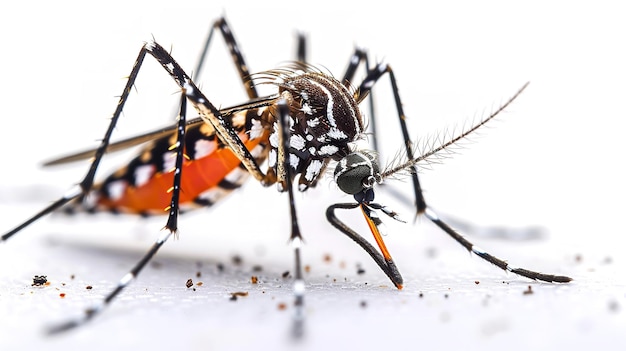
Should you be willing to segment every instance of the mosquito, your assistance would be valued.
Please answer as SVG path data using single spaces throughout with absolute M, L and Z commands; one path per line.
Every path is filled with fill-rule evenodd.
M 101 302 L 83 312 L 81 317 L 53 327 L 50 332 L 60 332 L 82 325 L 97 315 L 132 282 L 167 240 L 177 232 L 179 213 L 188 209 L 211 206 L 243 184 L 250 176 L 265 186 L 276 184 L 279 192 L 287 192 L 291 219 L 290 241 L 294 251 L 295 269 L 293 286 L 297 320 L 302 322 L 305 286 L 300 254 L 303 242 L 294 201 L 294 182 L 301 193 L 315 186 L 330 169 L 337 187 L 354 198 L 354 202 L 333 204 L 326 209 L 326 217 L 332 225 L 363 248 L 398 289 L 403 288 L 403 279 L 381 235 L 382 220 L 378 212 L 400 221 L 398 213 L 375 201 L 375 189 L 388 178 L 404 173 L 411 177 L 416 213 L 426 217 L 469 251 L 501 269 L 534 280 L 562 283 L 570 282 L 571 278 L 514 267 L 474 245 L 441 219 L 426 203 L 420 186 L 417 165 L 436 159 L 494 118 L 520 95 L 527 84 L 493 112 L 470 127 L 439 139 L 418 155 L 409 134 L 394 72 L 388 64 L 380 63 L 371 66 L 366 52 L 358 48 L 354 50 L 344 75 L 340 80 L 306 62 L 306 37 L 298 35 L 297 60 L 287 66 L 255 74 L 250 73 L 238 44 L 225 18 L 219 18 L 211 27 L 194 74 L 200 75 L 214 33 L 221 32 L 249 99 L 240 105 L 219 109 L 205 96 L 192 79 L 166 50 L 154 40 L 142 46 L 101 143 L 96 149 L 80 152 L 48 162 L 44 165 L 60 164 L 91 158 L 91 163 L 86 175 L 75 188 L 1 237 L 4 242 L 38 219 L 62 208 L 95 212 L 108 211 L 140 215 L 167 214 L 167 221 L 163 231 L 145 254 L 106 296 Z M 111 137 L 146 56 L 154 58 L 182 90 L 178 118 L 175 125 L 111 143 Z M 371 93 L 372 88 L 384 75 L 390 82 L 404 143 L 403 158 L 388 167 L 381 167 L 376 146 L 369 148 L 359 147 L 357 141 L 364 138 L 366 126 L 359 106 Z M 142 144 L 146 144 L 132 161 L 101 181 L 95 183 L 95 176 L 104 154 Z M 336 211 L 359 208 L 379 248 L 377 248 L 338 218 Z M 261 97 L 256 88 L 262 84 L 272 85 L 277 92 Z M 192 103 L 200 118 L 186 119 L 187 103 Z M 365 75 L 359 85 L 352 85 L 357 71 L 362 65 Z M 376 122 L 372 111 L 372 125 Z

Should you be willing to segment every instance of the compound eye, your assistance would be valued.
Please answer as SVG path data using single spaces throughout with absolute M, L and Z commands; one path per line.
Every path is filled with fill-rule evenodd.
M 339 162 L 335 168 L 334 177 L 339 188 L 345 193 L 353 195 L 372 187 L 376 181 L 375 177 L 373 175 L 373 168 L 371 160 L 367 157 L 359 153 L 354 153 L 348 155 Z

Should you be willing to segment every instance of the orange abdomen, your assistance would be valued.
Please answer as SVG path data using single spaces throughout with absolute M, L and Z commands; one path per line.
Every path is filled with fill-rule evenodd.
M 174 172 L 155 172 L 149 179 L 138 186 L 127 185 L 121 192 L 116 192 L 115 196 L 105 196 L 112 191 L 103 192 L 98 196 L 97 209 L 112 210 L 119 212 L 134 213 L 165 214 L 165 210 L 170 206 L 171 194 L 168 190 L 173 187 Z M 228 174 L 237 169 L 241 162 L 233 152 L 227 147 L 218 148 L 216 139 L 214 150 L 205 156 L 196 159 L 184 161 L 182 171 L 180 201 L 181 206 L 191 203 L 202 194 L 218 186 Z M 249 140 L 244 132 L 240 135 L 247 149 L 252 150 L 268 138 L 269 132 L 266 131 L 262 137 Z M 103 185 L 111 187 L 113 182 Z M 122 182 L 120 179 L 115 182 Z

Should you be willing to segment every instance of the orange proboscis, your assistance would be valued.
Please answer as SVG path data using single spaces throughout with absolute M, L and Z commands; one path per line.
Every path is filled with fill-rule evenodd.
M 382 255 L 384 259 L 388 262 L 392 262 L 393 260 L 390 254 L 376 225 L 372 220 L 365 212 L 362 204 L 361 209 L 363 213 L 369 228 L 373 235 L 375 240 L 379 247 Z M 403 287 L 403 285 L 394 282 L 397 289 L 401 290 Z

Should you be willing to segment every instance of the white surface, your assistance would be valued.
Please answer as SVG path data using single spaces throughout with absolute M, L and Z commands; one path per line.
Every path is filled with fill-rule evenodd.
M 100 137 L 142 42 L 153 36 L 190 70 L 211 21 L 225 12 L 253 71 L 267 69 L 292 58 L 295 30 L 310 33 L 310 59 L 340 75 L 356 43 L 394 66 L 413 134 L 421 136 L 484 114 L 528 80 L 532 85 L 499 120 L 461 154 L 421 174 L 427 198 L 436 209 L 486 225 L 541 225 L 549 232 L 545 240 L 526 242 L 470 238 L 488 251 L 527 268 L 570 275 L 577 280 L 568 286 L 533 283 L 499 271 L 466 252 L 423 219 L 416 226 L 388 223 L 391 233 L 385 239 L 407 282 L 404 290 L 397 292 L 361 250 L 325 223 L 324 210 L 332 201 L 346 201 L 329 182 L 297 198 L 305 239 L 304 260 L 312 269 L 306 276 L 306 338 L 296 343 L 288 338 L 292 308 L 280 312 L 278 303 L 291 303 L 291 284 L 280 276 L 292 267 L 285 197 L 252 183 L 216 208 L 182 217 L 180 239 L 169 243 L 155 260 L 162 265 L 148 268 L 101 317 L 83 328 L 53 339 L 42 337 L 42 327 L 78 313 L 108 292 L 154 240 L 165 219 L 147 220 L 106 216 L 71 219 L 60 217 L 43 220 L 0 247 L 0 349 L 137 349 L 236 349 L 409 348 L 432 349 L 472 348 L 491 349 L 621 349 L 625 342 L 625 289 L 623 249 L 623 144 L 626 59 L 622 43 L 625 27 L 619 5 L 601 2 L 588 7 L 570 2 L 505 5 L 500 2 L 451 2 L 433 6 L 360 3 L 358 8 L 320 1 L 302 8 L 291 2 L 242 4 L 209 2 L 171 4 L 152 1 L 130 5 L 113 1 L 98 9 L 92 5 L 33 3 L 5 6 L 0 17 L 3 51 L 0 63 L 3 68 L 0 136 L 4 146 L 0 200 L 3 228 L 7 229 L 54 199 L 85 173 L 85 164 L 56 170 L 40 170 L 37 162 L 90 145 Z M 142 73 L 116 135 L 121 137 L 166 124 L 177 100 L 176 88 L 152 61 Z M 220 39 L 211 48 L 212 71 L 202 79 L 202 88 L 219 106 L 239 102 L 244 98 Z M 385 80 L 378 92 L 380 117 L 395 118 Z M 52 286 L 36 289 L 29 285 L 34 274 L 47 274 Z M 400 147 L 396 133 L 384 140 L 390 154 Z M 250 295 L 232 303 L 227 297 L 234 291 L 248 291 Z M 194 291 L 184 288 L 187 278 L 204 283 Z M 229 260 L 235 253 L 244 258 L 243 266 L 234 266 Z M 250 275 L 259 275 L 262 284 L 250 285 Z M 393 203 L 381 190 L 378 201 Z M 216 271 L 218 261 L 226 265 L 223 274 Z M 357 263 L 367 271 L 363 276 L 356 273 Z M 253 265 L 262 265 L 263 272 L 252 273 Z M 322 260 L 325 253 L 334 258 L 329 264 Z M 522 294 L 530 284 L 535 294 Z M 410 210 L 395 206 L 410 218 Z

